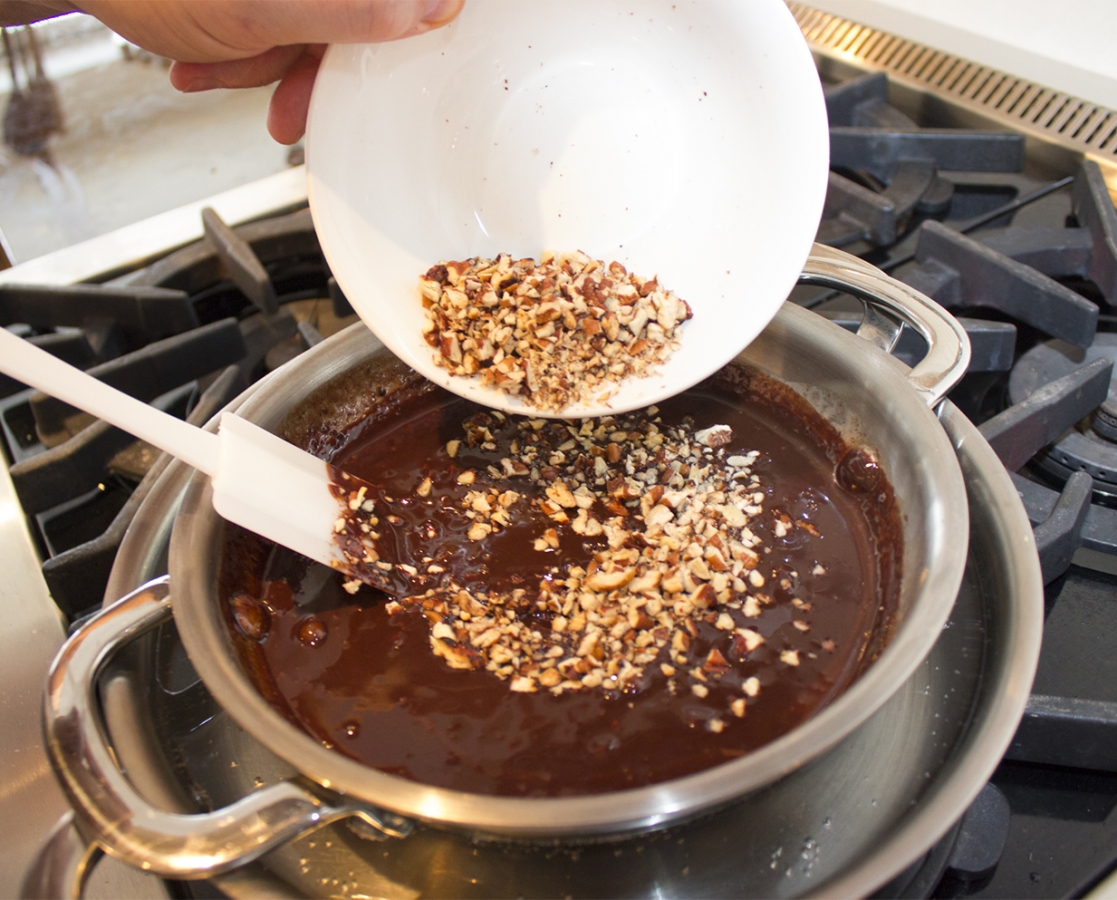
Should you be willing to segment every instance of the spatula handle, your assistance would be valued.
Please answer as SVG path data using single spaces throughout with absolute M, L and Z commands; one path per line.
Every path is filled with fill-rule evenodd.
M 71 366 L 0 326 L 0 371 L 104 420 L 153 445 L 211 476 L 217 472 L 219 440 L 216 435 L 201 430 L 132 397 Z

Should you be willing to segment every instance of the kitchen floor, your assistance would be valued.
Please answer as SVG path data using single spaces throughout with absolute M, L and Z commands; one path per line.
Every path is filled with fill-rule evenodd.
M 169 85 L 165 61 L 134 53 L 126 60 L 118 42 L 101 50 L 96 65 L 51 78 L 53 71 L 67 71 L 67 53 L 72 59 L 76 49 L 46 50 L 45 69 L 57 93 L 65 130 L 49 139 L 48 153 L 33 157 L 18 155 L 6 141 L 0 148 L 0 227 L 14 261 L 21 262 L 104 233 L 155 214 L 280 171 L 288 165 L 288 149 L 273 142 L 265 128 L 266 107 L 273 88 L 181 94 Z M 0 110 L 8 110 L 12 94 L 0 94 Z

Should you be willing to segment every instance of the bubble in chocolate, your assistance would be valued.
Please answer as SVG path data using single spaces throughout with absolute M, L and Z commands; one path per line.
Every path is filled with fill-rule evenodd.
M 873 491 L 881 480 L 881 471 L 878 459 L 869 449 L 862 447 L 849 450 L 838 464 L 835 474 L 836 479 L 841 487 L 853 494 L 864 494 Z
M 789 602 L 797 596 L 799 587 L 798 573 L 786 566 L 781 566 L 775 574 L 772 592 L 777 600 Z
M 239 593 L 230 600 L 231 609 L 235 623 L 240 631 L 249 638 L 255 641 L 261 641 L 266 637 L 270 627 L 270 614 L 266 606 L 259 600 L 245 593 Z
M 588 750 L 593 754 L 597 754 L 606 753 L 618 749 L 621 744 L 620 738 L 615 733 L 603 733 L 591 737 L 587 743 Z
M 297 636 L 300 642 L 311 647 L 317 647 L 325 641 L 328 633 L 326 626 L 321 620 L 314 616 L 308 616 L 298 626 Z
M 360 732 L 360 723 L 356 720 L 347 720 L 343 726 L 343 731 L 348 738 L 356 738 Z

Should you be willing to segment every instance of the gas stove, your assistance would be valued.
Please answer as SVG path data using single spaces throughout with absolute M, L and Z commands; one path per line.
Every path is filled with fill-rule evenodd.
M 974 421 L 1008 468 L 1034 527 L 1046 589 L 1044 639 L 1039 667 L 1023 722 L 991 784 L 1007 799 L 999 825 L 1004 846 L 995 870 L 962 876 L 949 871 L 937 891 L 954 896 L 1036 897 L 1082 895 L 1106 876 L 1117 861 L 1117 847 L 1109 833 L 1116 779 L 1117 675 L 1106 646 L 1117 619 L 1117 510 L 1114 499 L 1117 452 L 1113 427 L 1117 320 L 1114 316 L 1117 224 L 1109 184 L 1114 184 L 1117 113 L 956 57 L 793 3 L 791 7 L 813 49 L 826 90 L 832 137 L 832 180 L 820 239 L 850 249 L 953 310 L 965 322 L 975 349 L 974 364 L 950 398 Z M 816 295 L 799 301 L 824 313 L 842 301 Z
M 941 824 L 942 837 L 871 888 L 885 896 L 1046 897 L 1080 895 L 1101 882 L 1117 864 L 1117 844 L 1107 835 L 1117 793 L 1117 664 L 1111 651 L 1117 631 L 1117 403 L 1112 371 L 1117 352 L 1117 215 L 1107 185 L 1117 186 L 1117 113 L 793 3 L 791 7 L 815 53 L 831 122 L 832 172 L 819 241 L 854 252 L 958 314 L 973 343 L 973 363 L 949 399 L 975 424 L 1009 473 L 1033 526 L 1046 588 L 1043 651 L 1028 708 L 1004 759 L 961 819 Z M 141 398 L 200 424 L 258 378 L 354 319 L 324 264 L 306 208 L 300 169 L 0 273 L 0 322 Z M 0 383 L 0 424 L 10 478 L 0 478 L 1 533 L 11 588 L 0 587 L 11 646 L 1 678 L 19 735 L 3 737 L 6 759 L 35 759 L 0 802 L 11 824 L 17 808 L 41 810 L 43 831 L 3 825 L 10 871 L 22 871 L 49 823 L 63 808 L 38 747 L 38 684 L 64 630 L 161 570 L 170 516 L 152 514 L 154 496 L 172 505 L 183 476 L 148 447 L 16 383 Z M 185 714 L 194 727 L 171 729 L 182 778 L 168 787 L 141 760 L 151 730 L 126 721 L 137 695 L 116 681 L 102 689 L 106 712 L 133 777 L 175 809 L 229 801 L 214 770 L 259 754 L 243 737 L 208 725 L 220 716 L 167 631 L 152 652 L 161 691 L 151 720 Z M 327 838 L 300 847 L 284 890 L 303 882 L 326 894 L 350 884 L 322 860 L 348 860 Z M 861 306 L 847 297 L 800 286 L 790 299 L 854 331 Z M 820 822 L 816 836 L 771 858 L 771 869 L 809 875 L 831 824 Z M 240 896 L 276 892 L 281 866 L 205 888 Z M 995 633 L 995 604 L 976 602 L 956 630 L 973 620 Z M 925 348 L 906 330 L 894 353 L 911 364 Z M 731 872 L 713 884 L 719 893 L 744 893 Z M 574 881 L 565 893 L 593 892 L 592 883 Z M 682 871 L 691 869 L 684 851 L 671 850 Z

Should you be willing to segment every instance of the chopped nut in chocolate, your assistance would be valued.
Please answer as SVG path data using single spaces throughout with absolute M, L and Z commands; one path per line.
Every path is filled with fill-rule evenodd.
M 447 457 L 464 446 L 490 452 L 507 449 L 499 464 L 457 471 L 454 496 L 442 495 L 472 543 L 483 545 L 516 521 L 533 523 L 532 544 L 544 567 L 537 578 L 518 578 L 518 587 L 465 585 L 443 576 L 446 571 L 430 554 L 413 566 L 403 566 L 413 585 L 432 585 L 421 593 L 391 601 L 389 611 L 419 604 L 431 623 L 430 649 L 454 669 L 488 669 L 515 692 L 599 690 L 630 693 L 639 689 L 647 666 L 675 666 L 678 685 L 705 699 L 708 679 L 720 679 L 765 641 L 749 624 L 770 601 L 759 566 L 763 549 L 749 524 L 764 514 L 765 487 L 750 468 L 759 454 L 724 451 L 733 438 L 731 427 L 721 424 L 696 431 L 687 423 L 665 428 L 655 406 L 646 411 L 578 422 L 506 417 L 498 412 L 477 414 L 463 422 L 463 432 L 446 446 Z M 383 567 L 376 546 L 382 524 L 363 486 L 347 495 L 343 513 L 346 554 L 354 572 L 369 564 Z M 699 659 L 690 652 L 691 638 L 699 621 L 715 626 L 725 636 Z M 586 539 L 581 556 L 551 565 L 547 559 L 571 536 Z M 411 503 L 429 502 L 435 485 L 428 475 L 415 487 Z M 745 706 L 736 692 L 726 712 L 743 717 Z M 770 516 L 776 535 L 784 535 L 786 514 Z M 799 665 L 795 650 L 780 656 L 785 665 Z M 795 627 L 808 632 L 810 624 L 801 617 Z
M 658 783 L 732 760 L 785 734 L 835 697 L 863 670 L 886 638 L 899 567 L 877 511 L 896 509 L 887 494 L 848 491 L 834 478 L 835 464 L 849 450 L 806 413 L 790 416 L 786 399 L 770 404 L 767 392 L 782 390 L 756 371 L 734 371 L 641 413 L 584 421 L 512 417 L 481 409 L 408 375 L 406 391 L 354 428 L 332 459 L 354 478 L 336 480 L 341 525 L 335 539 L 351 553 L 354 572 L 331 573 L 249 534 L 241 534 L 223 565 L 229 629 L 264 694 L 319 741 L 367 765 L 430 785 L 504 796 L 574 796 Z M 372 567 L 397 588 L 386 597 L 360 580 L 360 566 Z
M 512 260 L 508 255 L 439 263 L 419 279 L 425 312 L 424 337 L 435 350 L 434 362 L 457 376 L 476 376 L 484 386 L 522 397 L 527 404 L 541 411 L 558 412 L 575 403 L 606 400 L 624 378 L 645 375 L 677 349 L 682 323 L 693 316 L 689 305 L 653 279 L 639 278 L 617 261 L 607 264 L 579 252 L 560 255 L 544 254 L 538 265 L 533 259 Z

